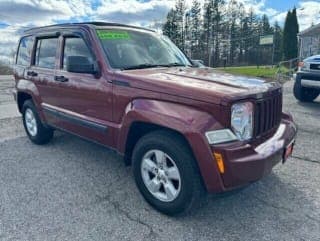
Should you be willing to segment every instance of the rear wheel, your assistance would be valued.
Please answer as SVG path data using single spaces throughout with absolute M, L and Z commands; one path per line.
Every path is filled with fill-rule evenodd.
M 22 115 L 24 127 L 27 134 L 30 140 L 36 144 L 40 144 L 39 145 L 48 143 L 52 138 L 53 136 L 53 129 L 50 128 L 43 125 L 41 121 L 34 105 L 32 101 L 28 100 L 24 102 L 22 110 Z
M 141 138 L 136 145 L 133 152 L 133 170 L 136 183 L 138 188 L 148 203 L 158 210 L 169 215 L 174 215 L 188 212 L 198 205 L 205 192 L 201 180 L 197 165 L 189 148 L 181 137 L 170 132 L 164 131 L 156 131 Z
M 316 99 L 319 95 L 320 94 L 320 90 L 316 89 L 308 88 L 301 86 L 301 79 L 297 79 L 295 82 L 293 91 L 296 99 L 302 102 L 311 102 Z

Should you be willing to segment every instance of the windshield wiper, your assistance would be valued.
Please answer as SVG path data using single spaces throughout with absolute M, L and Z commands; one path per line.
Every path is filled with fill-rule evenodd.
M 186 65 L 181 63 L 174 62 L 176 63 L 162 64 L 148 64 L 146 63 L 138 65 L 123 67 L 122 70 L 126 70 L 141 69 L 149 68 L 164 67 L 176 67 L 180 66 L 183 67 L 181 66 L 185 67 L 190 65 Z
M 161 67 L 163 66 L 153 64 L 149 64 L 145 63 L 147 64 L 143 64 L 131 66 L 123 67 L 122 70 L 128 70 L 137 69 L 152 68 L 157 67 Z
M 162 64 L 159 66 L 166 67 L 184 67 L 189 66 L 181 63 L 174 62 L 176 63 Z

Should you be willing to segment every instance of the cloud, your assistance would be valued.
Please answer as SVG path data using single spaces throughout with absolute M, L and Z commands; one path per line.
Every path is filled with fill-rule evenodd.
M 96 14 L 97 18 L 102 20 L 114 22 L 127 23 L 142 25 L 145 25 L 153 21 L 157 21 L 165 19 L 166 15 L 170 8 L 174 7 L 174 1 L 170 1 L 152 0 L 145 2 L 138 1 L 134 0 L 120 0 L 118 1 L 103 1 L 101 5 L 97 9 Z
M 19 38 L 19 36 L 23 30 L 22 28 L 8 26 L 0 30 L 0 37 L 1 35 L 0 42 L 0 61 L 3 62 L 12 63 L 15 52 Z
M 312 1 L 309 1 L 305 2 L 301 2 L 299 5 L 300 8 L 297 13 L 300 26 L 300 30 L 303 30 L 312 25 L 310 24 L 315 24 L 320 22 L 320 2 Z
M 313 24 L 316 24 L 320 22 L 320 2 L 312 1 L 302 1 L 304 2 L 299 2 L 297 6 L 297 15 L 300 28 L 300 31 L 304 30 L 309 27 Z M 278 21 L 280 24 L 284 24 L 287 13 L 288 12 L 279 12 L 279 13 L 273 16 L 271 20 L 274 22 L 274 21 Z
M 11 0 L 13 1 L 5 0 L 0 2 L 0 21 L 5 23 L 19 25 L 42 25 L 55 23 L 59 19 L 69 19 L 73 17 L 79 17 L 92 14 L 93 10 L 91 8 L 90 1 L 72 0 L 63 1 L 59 0 L 55 1 L 33 0 Z
M 312 0 L 308 1 L 309 0 L 302 0 L 296 5 L 297 9 L 297 13 L 298 21 L 300 26 L 300 30 L 303 30 L 311 26 L 312 23 L 315 24 L 320 22 L 320 2 Z M 287 13 L 286 11 L 284 12 L 279 11 L 273 8 L 266 8 L 266 0 L 239 0 L 245 7 L 247 11 L 252 8 L 256 14 L 261 15 L 266 14 L 269 18 L 272 24 L 276 21 L 281 25 L 284 24 Z M 294 6 L 292 4 L 292 9 Z

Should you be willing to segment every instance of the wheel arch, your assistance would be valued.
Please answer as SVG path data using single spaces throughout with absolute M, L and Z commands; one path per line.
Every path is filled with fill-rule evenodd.
M 42 122 L 45 122 L 45 118 L 41 107 L 41 99 L 39 91 L 36 85 L 36 84 L 29 80 L 23 79 L 19 79 L 17 82 L 16 86 L 17 96 L 17 104 L 19 112 L 22 113 L 22 110 L 23 104 L 26 100 L 31 99 L 34 104 L 38 112 L 40 118 Z
M 180 132 L 177 130 L 172 129 L 167 127 L 155 124 L 139 121 L 135 121 L 137 122 L 133 122 L 130 128 L 128 135 L 124 157 L 125 163 L 128 166 L 132 164 L 132 160 L 131 159 L 134 148 L 140 139 L 144 136 L 150 133 L 155 132 L 162 131 L 173 137 L 177 138 L 183 143 L 184 143 L 190 152 L 190 153 L 195 161 L 194 165 L 200 175 L 201 172 L 199 165 L 195 156 L 192 148 L 189 142 L 185 136 Z M 199 176 L 201 177 L 201 184 L 206 188 L 205 181 L 202 175 Z
M 211 148 L 207 141 L 204 133 L 208 130 L 221 128 L 221 124 L 210 114 L 193 108 L 189 106 L 153 100 L 139 100 L 129 104 L 126 110 L 126 114 L 123 119 L 118 135 L 114 138 L 118 151 L 124 154 L 126 164 L 130 165 L 132 151 L 139 139 L 148 133 L 158 130 L 165 130 L 176 135 L 186 143 L 196 162 L 196 165 L 199 169 L 204 183 L 208 191 L 220 192 L 224 189 L 221 177 L 218 171 L 217 165 L 214 161 Z
M 163 126 L 158 124 L 150 123 L 142 121 L 134 121 L 130 126 L 130 127 L 126 140 L 124 156 L 125 156 L 125 162 L 127 165 L 131 165 L 131 158 L 133 150 L 138 141 L 144 136 L 152 132 L 158 131 L 163 130 L 161 131 L 166 131 L 171 134 L 176 136 L 184 142 L 189 148 L 193 155 L 192 149 L 188 141 L 184 135 L 180 132 L 177 130 Z
M 20 91 L 17 94 L 17 103 L 19 112 L 22 113 L 22 111 L 23 105 L 26 100 L 32 100 L 33 102 L 33 98 L 32 95 L 26 92 Z

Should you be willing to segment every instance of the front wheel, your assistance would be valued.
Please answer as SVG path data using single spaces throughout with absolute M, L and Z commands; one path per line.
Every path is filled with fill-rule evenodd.
M 24 102 L 22 110 L 22 115 L 24 127 L 27 134 L 30 140 L 34 143 L 39 145 L 48 143 L 52 138 L 53 136 L 53 129 L 50 128 L 43 125 L 39 117 L 35 107 L 32 101 L 28 100 Z
M 174 215 L 188 212 L 200 203 L 200 198 L 202 198 L 204 193 L 204 188 L 202 184 L 198 168 L 191 151 L 184 140 L 179 136 L 167 131 L 156 131 L 145 136 L 140 139 L 134 149 L 133 154 L 133 170 L 136 183 L 138 188 L 148 203 L 158 210 L 168 215 Z

